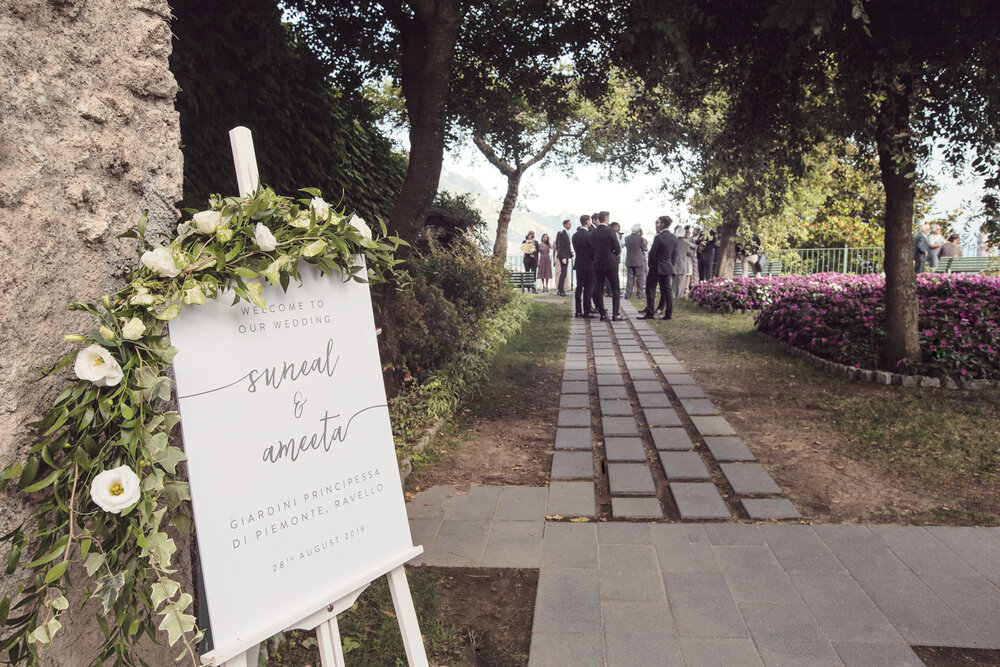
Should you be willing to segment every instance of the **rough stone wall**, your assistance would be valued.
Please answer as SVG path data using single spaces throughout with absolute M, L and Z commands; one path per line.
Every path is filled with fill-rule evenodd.
M 78 314 L 66 312 L 65 305 L 76 300 L 93 300 L 119 286 L 126 271 L 136 263 L 135 241 L 114 238 L 134 225 L 142 209 L 150 209 L 150 231 L 171 229 L 178 219 L 173 203 L 181 199 L 182 175 L 179 122 L 173 101 L 178 88 L 167 64 L 171 46 L 168 0 L 0 0 L 0 342 L 0 466 L 22 455 L 29 444 L 23 424 L 37 417 L 55 394 L 57 380 L 39 380 L 33 371 L 68 350 L 62 334 L 78 332 L 85 322 Z M 72 652 L 58 649 L 45 654 L 44 665 L 76 665 L 101 634 L 79 626 L 67 629 L 65 638 L 78 640 Z M 15 497 L 3 496 L 0 529 L 11 524 L 23 511 Z M 169 653 L 146 656 L 154 664 L 172 664 Z

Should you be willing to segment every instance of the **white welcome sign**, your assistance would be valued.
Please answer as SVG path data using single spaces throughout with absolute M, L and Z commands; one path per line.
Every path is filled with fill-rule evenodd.
M 266 308 L 258 308 L 225 293 L 201 306 L 186 306 L 170 326 L 171 343 L 178 349 L 174 367 L 201 564 L 214 646 L 207 659 L 217 664 L 231 662 L 270 636 L 323 611 L 330 611 L 335 654 L 340 654 L 333 603 L 389 572 L 394 598 L 403 593 L 409 612 L 396 610 L 416 627 L 401 565 L 422 551 L 412 545 L 390 426 L 368 285 L 325 275 L 303 263 L 303 282 L 286 290 L 265 286 Z M 316 627 L 330 616 L 303 627 Z

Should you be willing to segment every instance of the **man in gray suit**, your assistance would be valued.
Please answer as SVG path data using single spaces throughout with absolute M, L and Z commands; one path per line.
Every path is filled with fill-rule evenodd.
M 645 287 L 647 241 L 642 236 L 641 225 L 636 224 L 631 227 L 631 233 L 623 239 L 626 251 L 626 257 L 627 281 L 625 293 L 625 299 L 631 298 L 633 285 L 635 285 L 636 294 L 644 294 Z
M 924 271 L 924 265 L 929 253 L 930 248 L 929 239 L 929 234 L 931 230 L 930 225 L 923 225 L 920 232 L 917 235 L 914 241 L 914 252 L 915 272 L 920 273 Z

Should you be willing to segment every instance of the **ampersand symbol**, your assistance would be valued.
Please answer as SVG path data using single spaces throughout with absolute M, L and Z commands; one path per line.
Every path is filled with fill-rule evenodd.
M 303 411 L 304 406 L 308 399 L 303 398 L 301 392 L 297 391 L 293 398 L 294 407 L 293 408 L 293 413 L 296 418 L 301 418 Z

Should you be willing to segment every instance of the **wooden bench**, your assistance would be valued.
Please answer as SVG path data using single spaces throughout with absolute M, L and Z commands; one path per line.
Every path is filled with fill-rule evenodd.
M 946 257 L 939 258 L 937 266 L 933 268 L 927 266 L 928 271 L 940 273 L 980 273 L 991 268 L 999 268 L 1000 262 L 997 258 L 987 257 Z
M 505 275 L 506 282 L 516 289 L 523 291 L 529 291 L 535 289 L 536 275 L 534 272 L 519 271 L 508 271 Z
M 761 262 L 762 271 L 757 275 L 764 276 L 775 276 L 780 275 L 782 266 L 781 261 L 765 261 Z M 743 276 L 743 261 L 736 261 L 733 276 Z M 718 275 L 718 265 L 714 265 L 714 271 L 713 275 Z M 752 271 L 747 275 L 753 275 Z

